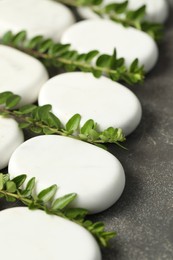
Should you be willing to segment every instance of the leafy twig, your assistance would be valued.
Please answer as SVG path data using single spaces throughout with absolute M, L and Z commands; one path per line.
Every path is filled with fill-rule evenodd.
M 68 207 L 71 202 L 75 200 L 77 194 L 74 193 L 68 194 L 60 198 L 54 199 L 54 197 L 57 191 L 57 185 L 53 185 L 43 190 L 37 195 L 35 189 L 35 178 L 31 178 L 25 185 L 25 183 L 27 176 L 25 175 L 20 175 L 11 180 L 9 174 L 4 174 L 0 173 L 0 198 L 4 197 L 7 201 L 12 202 L 17 200 L 21 202 L 26 205 L 30 209 L 39 209 L 45 211 L 46 213 L 55 215 L 63 218 L 68 219 L 82 226 L 88 230 L 96 239 L 101 246 L 107 247 L 110 239 L 114 237 L 117 234 L 114 232 L 106 232 L 104 224 L 100 222 L 92 223 L 94 222 L 85 219 L 88 212 L 84 209 L 78 208 L 70 208 Z
M 84 72 L 91 72 L 94 76 L 99 78 L 101 75 L 105 75 L 115 81 L 124 81 L 129 84 L 133 84 L 142 82 L 144 78 L 144 73 L 143 66 L 139 67 L 137 58 L 132 63 L 129 69 L 125 66 L 125 62 L 124 58 L 117 58 L 115 49 L 112 55 L 102 54 L 102 55 L 96 50 L 91 51 L 88 53 L 84 53 L 80 54 L 76 51 L 71 49 L 70 44 L 55 43 L 50 39 L 44 39 L 43 36 L 37 36 L 27 41 L 27 34 L 24 30 L 15 35 L 9 31 L 3 36 L 1 40 L 1 44 L 7 45 L 18 49 L 26 53 L 39 59 L 47 66 L 59 68 L 63 68 L 67 71 L 71 71 L 80 70 Z
M 34 105 L 25 105 L 18 109 L 14 109 L 19 103 L 21 99 L 20 96 L 16 95 L 11 92 L 2 92 L 0 95 L 0 105 L 3 104 L 3 106 L 0 106 L 0 115 L 13 118 L 19 123 L 19 127 L 23 129 L 28 129 L 34 133 L 39 134 L 54 134 L 58 135 L 67 136 L 90 143 L 106 149 L 106 147 L 102 144 L 107 143 L 113 143 L 124 148 L 120 143 L 126 140 L 121 129 L 111 127 L 101 132 L 97 130 L 97 126 L 95 122 L 91 119 L 86 122 L 81 128 L 80 126 L 81 116 L 78 114 L 76 114 L 69 119 L 69 120 L 64 127 L 59 119 L 51 111 L 51 105 L 38 106 Z
M 54 0 L 56 1 L 70 6 L 77 7 L 88 7 L 92 11 L 99 15 L 99 16 L 104 18 L 105 16 L 110 18 L 110 19 L 123 25 L 128 27 L 129 26 L 133 27 L 140 30 L 144 31 L 154 38 L 157 42 L 158 41 L 162 38 L 163 34 L 163 27 L 162 25 L 158 23 L 154 23 L 145 21 L 146 10 L 146 6 L 144 5 L 139 8 L 135 10 L 129 10 L 128 7 L 128 1 L 125 1 L 121 3 L 113 3 L 105 5 L 103 4 L 103 0 Z

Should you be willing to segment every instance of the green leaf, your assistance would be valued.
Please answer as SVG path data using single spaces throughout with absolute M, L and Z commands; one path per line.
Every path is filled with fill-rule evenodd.
M 23 129 L 27 128 L 32 124 L 27 122 L 21 122 L 23 123 L 18 123 L 19 127 L 19 128 Z
M 45 40 L 40 44 L 39 49 L 40 52 L 43 53 L 47 51 L 52 47 L 54 43 L 53 43 L 52 39 L 47 39 Z
M 9 202 L 15 202 L 16 200 L 17 199 L 9 195 L 5 195 L 6 201 Z
M 34 49 L 38 47 L 42 42 L 43 40 L 43 36 L 39 35 L 37 36 L 36 36 L 27 42 L 26 47 L 29 49 Z
M 22 175 L 20 175 L 12 179 L 12 180 L 16 185 L 17 188 L 21 187 L 22 185 L 25 181 L 27 176 L 24 174 Z
M 49 135 L 57 133 L 57 130 L 56 129 L 52 129 L 48 127 L 45 127 L 41 130 L 43 130 L 43 132 L 45 135 Z
M 146 6 L 144 5 L 142 6 L 136 10 L 132 11 L 128 11 L 127 13 L 127 17 L 128 19 L 137 20 L 142 20 L 144 18 L 146 11 Z
M 91 62 L 99 53 L 99 51 L 95 50 L 91 51 L 90 52 L 86 54 L 85 59 L 86 62 Z
M 130 72 L 133 72 L 131 73 L 136 72 L 137 69 L 138 71 L 138 63 L 139 63 L 138 59 L 135 59 L 132 63 L 130 67 Z
M 4 174 L 0 173 L 0 190 L 3 190 L 4 182 L 3 175 Z
M 98 139 L 100 134 L 95 130 L 94 129 L 90 129 L 89 134 L 88 134 L 90 139 L 93 141 L 97 140 Z
M 61 127 L 61 123 L 58 117 L 56 117 L 52 112 L 48 112 L 50 113 L 47 115 L 47 118 L 45 122 L 49 125 L 48 126 L 52 127 L 56 127 L 56 129 L 59 129 Z
M 64 213 L 68 219 L 74 219 L 72 220 L 77 219 L 75 220 L 80 219 L 86 218 L 85 217 L 88 213 L 89 212 L 85 209 L 79 208 L 69 208 L 65 209 Z
M 20 31 L 20 32 L 16 34 L 13 38 L 13 44 L 19 46 L 17 45 L 21 45 L 21 43 L 23 43 L 26 39 L 27 34 L 26 31 Z
M 9 97 L 8 97 L 6 101 L 6 105 L 7 109 L 11 109 L 15 107 L 17 105 L 18 105 L 21 99 L 21 97 L 17 95 L 13 95 Z
M 3 42 L 1 43 L 7 45 L 10 44 L 13 38 L 13 34 L 12 31 L 7 31 L 3 36 L 1 41 Z
M 28 182 L 26 186 L 26 190 L 28 190 L 32 191 L 34 189 L 35 185 L 35 177 L 31 178 Z
M 107 14 L 108 12 L 108 14 L 112 11 L 116 12 L 118 14 L 124 13 L 126 10 L 128 5 L 128 1 L 125 1 L 121 3 L 112 3 L 105 6 L 105 10 Z
M 24 114 L 23 115 L 31 113 L 34 109 L 35 111 L 35 108 L 38 106 L 33 105 L 29 105 L 31 104 L 23 106 L 18 110 L 22 113 L 20 114 Z
M 12 193 L 16 192 L 16 186 L 15 182 L 11 181 L 7 181 L 6 184 L 6 189 L 7 191 Z
M 48 104 L 46 105 L 45 105 L 38 107 L 38 114 L 39 120 L 44 121 L 47 119 L 48 114 L 52 108 L 52 106 Z
M 0 93 L 0 104 L 5 104 L 8 98 L 14 95 L 12 94 L 14 93 L 8 91 Z
M 53 185 L 41 191 L 38 195 L 38 199 L 44 202 L 45 203 L 51 200 L 54 196 L 57 190 L 57 185 Z
M 51 209 L 54 211 L 57 210 L 61 210 L 63 209 L 71 203 L 77 196 L 77 194 L 73 193 L 69 194 L 68 194 L 55 200 L 52 205 Z
M 82 133 L 80 134 L 88 135 L 90 130 L 95 128 L 95 124 L 94 120 L 90 119 L 82 126 L 82 127 L 80 131 Z
M 91 71 L 96 78 L 98 78 L 102 76 L 102 71 L 98 69 L 92 68 L 92 71 Z
M 38 126 L 32 125 L 31 124 L 30 129 L 31 131 L 37 134 L 43 133 L 42 132 L 42 128 Z
M 103 67 L 110 68 L 112 59 L 111 60 L 111 56 L 106 54 L 102 54 L 104 55 L 100 55 L 97 60 L 96 63 L 97 66 L 100 67 L 105 68 Z
M 69 121 L 68 121 L 66 125 L 66 129 L 68 132 L 72 132 L 76 131 L 79 127 L 81 119 L 81 116 L 79 114 L 75 114 L 75 115 L 71 117 Z

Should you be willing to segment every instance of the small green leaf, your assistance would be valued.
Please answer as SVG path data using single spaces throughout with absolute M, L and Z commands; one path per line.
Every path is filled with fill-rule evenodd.
M 128 1 L 125 1 L 121 3 L 112 3 L 105 6 L 105 10 L 107 14 L 108 12 L 108 14 L 113 11 L 114 12 L 116 12 L 118 14 L 124 13 L 126 10 L 128 5 Z
M 54 211 L 57 210 L 61 210 L 63 209 L 71 203 L 77 196 L 77 194 L 73 193 L 69 194 L 68 194 L 55 200 L 52 205 L 51 209 Z
M 42 42 L 43 40 L 43 36 L 39 35 L 37 36 L 36 36 L 27 42 L 26 47 L 26 48 L 30 49 L 34 49 L 38 47 Z
M 130 11 L 127 12 L 127 18 L 133 20 L 142 20 L 144 18 L 146 11 L 146 6 L 144 5 L 142 6 L 136 10 Z
M 42 132 L 42 128 L 38 126 L 32 125 L 31 124 L 30 129 L 31 131 L 37 134 L 43 133 Z
M 18 105 L 21 99 L 21 97 L 17 95 L 14 95 L 10 96 L 8 99 L 7 97 L 6 104 L 7 109 L 11 109 L 15 107 L 17 105 Z
M 61 123 L 58 117 L 57 117 L 51 112 L 49 112 L 48 116 L 47 114 L 47 119 L 45 121 L 48 125 L 48 126 L 52 127 L 56 127 L 56 129 L 59 129 L 61 127 Z
M 28 182 L 26 186 L 26 190 L 28 190 L 32 191 L 34 189 L 35 185 L 35 177 L 31 178 Z
M 100 55 L 97 60 L 96 63 L 97 66 L 100 67 L 105 68 L 103 67 L 110 68 L 112 59 L 110 58 L 113 58 L 109 55 L 105 54 L 101 55 Z
M 47 39 L 45 40 L 40 44 L 39 49 L 40 52 L 43 53 L 47 51 L 52 47 L 54 43 L 53 43 L 52 39 Z
M 86 54 L 85 59 L 86 62 L 91 62 L 99 53 L 99 51 L 95 50 L 91 51 L 90 52 Z
M 97 140 L 98 139 L 100 134 L 95 130 L 94 129 L 90 129 L 89 134 L 88 134 L 90 139 L 93 141 Z
M 7 202 L 15 202 L 16 200 L 17 199 L 9 195 L 5 195 L 5 198 Z
M 138 71 L 138 63 L 139 63 L 138 59 L 135 59 L 132 63 L 130 67 L 129 71 L 133 73 L 134 71 L 135 73 L 137 69 Z
M 22 187 L 22 185 L 25 181 L 27 176 L 24 174 L 22 175 L 20 175 L 12 179 L 12 180 L 16 185 L 16 186 L 18 189 L 21 185 Z
M 85 209 L 79 208 L 67 208 L 66 210 L 65 208 L 64 214 L 65 214 L 67 218 L 74 220 L 74 219 L 78 220 L 79 219 L 84 219 L 85 217 L 88 213 L 89 212 Z
M 5 104 L 7 99 L 12 96 L 13 96 L 13 93 L 8 91 L 0 93 L 0 104 Z
M 47 135 L 49 135 L 57 133 L 57 129 L 52 129 L 48 127 L 44 126 L 46 127 L 42 127 L 44 128 L 42 129 L 44 134 Z
M 92 72 L 93 74 L 96 78 L 100 78 L 102 75 L 102 71 L 98 69 L 92 68 Z
M 20 32 L 16 34 L 13 38 L 13 44 L 17 46 L 21 45 L 21 43 L 23 43 L 26 39 L 26 35 L 27 35 L 26 31 L 20 31 Z
M 80 134 L 88 135 L 90 130 L 95 128 L 95 122 L 91 119 L 89 119 L 82 127 L 80 132 L 82 133 Z
M 23 106 L 18 110 L 22 113 L 20 114 L 24 114 L 23 115 L 31 113 L 37 106 L 33 105 L 29 105 L 31 104 Z
M 0 173 L 0 190 L 3 190 L 4 182 L 3 175 L 4 174 Z
M 68 121 L 66 125 L 66 129 L 68 132 L 72 132 L 76 131 L 79 127 L 81 119 L 81 116 L 79 114 L 75 114 L 75 115 L 71 117 L 69 121 Z
M 1 41 L 3 42 L 1 43 L 7 45 L 11 43 L 13 38 L 13 33 L 11 31 L 7 31 L 3 36 Z
M 23 129 L 27 128 L 32 124 L 27 122 L 21 122 L 23 123 L 18 123 L 19 127 L 19 128 Z
M 11 181 L 7 181 L 6 184 L 6 189 L 7 191 L 12 193 L 16 192 L 16 186 L 15 182 Z
M 38 195 L 38 199 L 44 202 L 45 203 L 51 200 L 54 196 L 57 190 L 57 185 L 53 185 L 41 191 Z
M 49 112 L 51 111 L 52 107 L 52 106 L 48 104 L 43 106 L 38 107 L 38 116 L 40 120 L 44 122 L 47 118 Z

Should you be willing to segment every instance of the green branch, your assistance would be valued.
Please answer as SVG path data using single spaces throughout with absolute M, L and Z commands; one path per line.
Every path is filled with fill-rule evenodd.
M 163 27 L 161 24 L 149 22 L 145 21 L 146 11 L 146 6 L 144 5 L 139 8 L 135 10 L 129 10 L 128 7 L 128 1 L 125 1 L 121 3 L 113 3 L 106 5 L 104 5 L 103 0 L 54 0 L 54 1 L 71 6 L 76 7 L 87 7 L 92 11 L 98 15 L 103 18 L 108 17 L 112 20 L 125 26 L 126 27 L 133 27 L 139 30 L 141 30 L 147 33 L 157 41 L 158 41 L 162 38 L 163 34 Z
M 40 60 L 48 67 L 62 68 L 68 71 L 74 71 L 79 70 L 85 72 L 91 72 L 94 76 L 98 78 L 104 75 L 108 77 L 114 81 L 123 81 L 131 85 L 137 83 L 141 83 L 144 78 L 144 73 L 143 66 L 139 67 L 138 63 L 138 59 L 134 60 L 129 68 L 126 67 L 124 58 L 117 58 L 116 51 L 114 50 L 112 55 L 102 54 L 102 55 L 96 50 L 91 51 L 87 53 L 80 54 L 76 51 L 71 49 L 70 44 L 55 43 L 50 39 L 45 39 L 41 36 L 37 36 L 27 41 L 27 35 L 25 31 L 22 31 L 15 35 L 11 32 L 7 32 L 1 39 L 0 43 L 6 45 L 16 48 Z
M 71 204 L 71 202 L 75 200 L 78 195 L 74 193 L 68 194 L 62 197 L 55 199 L 54 198 L 57 191 L 57 185 L 53 185 L 43 190 L 38 194 L 36 194 L 35 185 L 35 178 L 30 179 L 27 183 L 25 183 L 27 176 L 25 175 L 20 175 L 11 180 L 9 174 L 4 174 L 0 173 L 0 198 L 5 198 L 9 202 L 13 202 L 17 200 L 21 202 L 26 205 L 30 209 L 37 209 L 45 211 L 46 213 L 55 215 L 70 220 L 79 225 L 87 229 L 95 238 L 102 247 L 107 247 L 111 238 L 115 237 L 116 233 L 114 232 L 106 232 L 104 224 L 100 222 L 92 223 L 94 222 L 85 219 L 88 212 L 84 209 L 78 208 L 71 208 L 67 207 Z
M 27 105 L 23 106 L 18 109 L 13 109 L 20 103 L 21 97 L 10 92 L 2 92 L 0 95 L 0 105 L 4 105 L 0 107 L 0 115 L 7 117 L 13 118 L 19 123 L 19 127 L 23 129 L 27 129 L 34 133 L 39 134 L 52 134 L 71 137 L 75 139 L 81 140 L 100 147 L 107 149 L 103 144 L 108 143 L 113 143 L 123 148 L 124 148 L 120 143 L 125 141 L 125 137 L 121 129 L 117 128 L 110 127 L 103 131 L 98 131 L 96 123 L 90 118 L 84 125 L 80 127 L 81 116 L 78 114 L 76 114 L 69 119 L 67 123 L 63 126 L 59 119 L 51 111 L 51 105 L 38 106 L 34 105 Z

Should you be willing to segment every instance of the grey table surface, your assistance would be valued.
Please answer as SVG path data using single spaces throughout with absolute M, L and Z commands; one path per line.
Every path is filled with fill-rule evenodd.
M 158 260 L 162 259 L 173 260 L 173 159 L 172 161 L 173 153 L 173 11 L 166 25 L 165 36 L 163 42 L 159 45 L 160 53 L 158 62 L 155 68 L 146 77 L 144 84 L 141 86 L 130 87 L 141 101 L 143 109 L 143 115 L 141 123 L 134 133 L 127 138 L 126 147 L 128 147 L 128 151 L 126 151 L 111 145 L 109 147 L 109 151 L 117 157 L 123 165 L 126 173 L 126 184 L 124 192 L 118 202 L 108 210 L 92 217 L 95 220 L 104 221 L 109 230 L 116 230 L 118 234 L 116 238 L 112 240 L 111 247 L 102 251 L 103 260 L 142 260 L 151 259 Z M 0 210 L 17 205 L 19 204 L 9 204 L 1 199 Z

